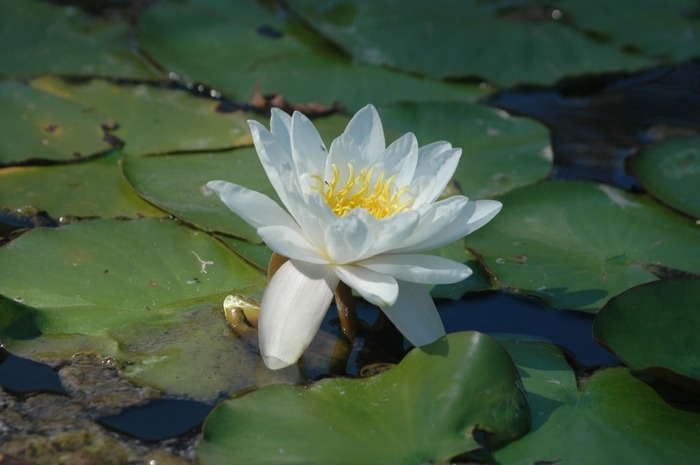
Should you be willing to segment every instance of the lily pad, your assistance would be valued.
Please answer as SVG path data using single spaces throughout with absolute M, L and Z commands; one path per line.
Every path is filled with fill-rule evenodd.
M 0 192 L 0 208 L 15 210 L 29 208 L 34 211 L 46 211 L 52 218 L 69 217 L 100 217 L 105 218 L 120 217 L 165 216 L 164 212 L 155 208 L 137 196 L 123 178 L 119 164 L 120 158 L 118 152 L 107 156 L 81 163 L 64 165 L 14 168 L 0 171 L 0 182 L 4 188 Z
M 595 339 L 619 356 L 631 369 L 650 371 L 658 375 L 668 374 L 665 378 L 683 384 L 684 378 L 692 380 L 700 387 L 700 341 L 697 336 L 697 330 L 700 326 L 700 315 L 698 304 L 700 300 L 700 279 L 671 279 L 646 284 L 629 290 L 611 299 L 597 315 L 593 329 Z
M 73 6 L 57 6 L 49 2 L 33 0 L 3 0 L 0 5 L 0 74 L 19 75 L 59 74 L 70 75 L 95 75 L 131 78 L 154 78 L 160 74 L 138 53 L 128 22 L 92 16 Z
M 612 41 L 619 46 L 649 55 L 680 61 L 691 59 L 700 54 L 700 44 L 697 39 L 700 35 L 700 24 L 697 20 L 697 3 L 693 0 L 647 0 L 640 2 L 595 0 L 584 2 L 573 0 L 558 0 L 556 7 L 564 20 L 568 19 L 574 22 L 579 29 Z M 634 25 L 634 27 L 620 27 L 621 24 Z
M 174 155 L 147 157 L 127 157 L 123 164 L 124 175 L 138 194 L 148 201 L 183 220 L 208 231 L 217 231 L 244 239 L 251 243 L 262 243 L 254 229 L 233 213 L 214 195 L 204 187 L 209 180 L 222 179 L 240 184 L 263 193 L 277 200 L 277 197 L 266 175 L 254 148 L 250 147 L 227 152 L 187 155 Z
M 245 240 L 237 239 L 231 236 L 217 235 L 217 238 L 229 247 L 240 256 L 248 262 L 260 270 L 266 273 L 272 256 L 272 251 L 263 243 L 252 243 Z
M 700 452 L 700 413 L 673 407 L 649 385 L 634 376 L 625 368 L 611 368 L 600 371 L 591 376 L 578 389 L 576 378 L 561 352 L 551 344 L 527 342 L 507 341 L 504 344 L 518 367 L 527 393 L 532 416 L 532 432 L 494 452 L 493 462 L 502 465 L 531 465 L 537 463 L 583 463 L 591 465 L 605 465 L 613 463 L 653 463 L 694 464 Z
M 575 27 L 575 16 L 562 21 L 550 6 L 535 1 L 523 6 L 521 2 L 491 2 L 456 0 L 441 2 L 440 7 L 420 0 L 384 0 L 369 2 L 354 0 L 319 2 L 311 0 L 290 0 L 289 4 L 293 11 L 360 62 L 391 67 L 440 79 L 447 78 L 481 77 L 496 83 L 509 86 L 519 83 L 551 84 L 565 76 L 637 69 L 652 66 L 655 62 L 651 57 L 626 52 L 618 42 L 594 38 Z M 601 1 L 600 6 L 588 15 L 610 15 Z M 661 34 L 664 24 L 660 21 L 654 24 Z M 646 34 L 646 30 L 635 28 L 639 36 Z M 624 3 L 628 9 L 635 9 L 634 4 Z
M 502 194 L 517 187 L 534 183 L 547 177 L 551 171 L 552 153 L 549 141 L 549 131 L 541 124 L 529 119 L 512 117 L 505 112 L 473 103 L 447 102 L 436 102 L 416 103 L 412 102 L 389 105 L 381 108 L 382 117 L 391 127 L 403 132 L 413 131 L 421 144 L 439 140 L 449 141 L 453 146 L 463 148 L 463 153 L 454 177 L 462 194 L 475 199 L 486 198 Z
M 2 81 L 0 85 L 0 132 L 3 136 L 0 140 L 0 165 L 16 164 L 39 160 L 58 161 L 73 161 L 100 153 L 112 149 L 113 145 L 105 141 L 105 126 L 109 126 L 111 120 L 106 116 L 96 112 L 86 113 L 84 106 L 14 81 Z
M 172 393 L 210 399 L 222 392 L 230 392 L 248 386 L 258 360 L 254 350 L 229 335 L 221 307 L 225 295 L 232 293 L 254 294 L 260 291 L 265 281 L 262 274 L 247 265 L 227 248 L 206 234 L 183 227 L 171 220 L 144 219 L 127 221 L 107 220 L 84 221 L 53 229 L 40 228 L 29 231 L 0 250 L 0 294 L 6 297 L 2 313 L 8 314 L 0 331 L 3 344 L 14 353 L 44 360 L 58 361 L 70 357 L 78 351 L 93 351 L 102 356 L 114 357 L 127 366 L 125 373 L 136 380 L 145 380 Z
M 220 404 L 206 420 L 198 452 L 199 464 L 210 465 L 301 463 L 314 464 L 388 464 L 447 463 L 454 457 L 483 448 L 476 436 L 486 433 L 490 446 L 496 446 L 524 434 L 529 426 L 528 410 L 517 373 L 504 350 L 491 338 L 480 333 L 469 332 L 453 334 L 421 349 L 414 349 L 397 366 L 386 372 L 367 379 L 329 379 L 321 381 L 308 388 L 274 385 Z
M 217 111 L 218 101 L 210 98 L 197 97 L 182 90 L 145 84 L 121 85 L 98 79 L 75 84 L 53 77 L 44 77 L 31 80 L 31 85 L 46 92 L 80 103 L 83 107 L 96 110 L 111 117 L 113 124 L 112 134 L 123 141 L 125 153 L 137 155 L 178 151 L 212 150 L 252 144 L 246 120 L 250 117 L 242 112 L 222 113 Z
M 657 145 L 651 146 L 632 158 L 632 167 L 637 178 L 644 188 L 652 195 L 664 203 L 695 218 L 700 219 L 700 158 L 700 137 L 689 137 L 673 139 Z
M 503 210 L 488 226 L 467 237 L 467 244 L 482 257 L 484 264 L 502 286 L 539 297 L 553 307 L 595 312 L 612 297 L 636 285 L 657 280 L 657 274 L 663 274 L 668 269 L 700 274 L 700 262 L 695 254 L 688 252 L 696 249 L 700 239 L 700 228 L 693 222 L 675 214 L 644 195 L 633 195 L 612 187 L 584 182 L 548 181 L 510 191 L 499 199 L 504 205 Z
M 472 292 L 488 290 L 493 288 L 489 276 L 475 255 L 471 251 L 467 249 L 464 240 L 461 239 L 438 249 L 426 252 L 466 264 L 473 272 L 471 276 L 457 283 L 436 285 L 432 286 L 430 293 L 435 298 L 460 299 L 466 292 Z
M 252 244 L 262 244 L 255 230 L 228 209 L 218 198 L 204 187 L 208 181 L 219 179 L 236 183 L 265 194 L 279 202 L 278 198 L 253 147 L 246 147 L 224 152 L 170 155 L 147 157 L 127 157 L 122 164 L 125 177 L 139 195 L 148 201 L 181 219 L 205 230 L 219 232 L 243 239 Z M 315 124 L 321 135 L 329 143 L 343 131 L 348 122 L 348 117 L 334 115 L 318 119 Z
M 205 82 L 230 99 L 240 101 L 251 101 L 257 86 L 263 94 L 279 93 L 291 102 L 319 102 L 328 106 L 337 101 L 342 103 L 352 112 L 369 103 L 378 104 L 409 99 L 433 100 L 437 99 L 472 100 L 486 93 L 476 85 L 449 84 L 396 73 L 385 69 L 355 63 L 328 45 L 326 41 L 295 22 L 285 20 L 285 14 L 272 7 L 266 11 L 259 2 L 247 0 L 230 1 L 222 0 L 159 1 L 140 16 L 138 24 L 138 38 L 142 47 L 166 69 L 187 82 Z M 312 83 L 324 83 L 319 86 Z

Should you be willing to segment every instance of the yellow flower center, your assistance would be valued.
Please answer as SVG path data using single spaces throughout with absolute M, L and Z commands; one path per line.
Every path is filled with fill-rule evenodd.
M 319 185 L 315 188 L 322 194 L 325 201 L 338 216 L 342 217 L 355 208 L 363 208 L 377 218 L 383 218 L 400 212 L 408 207 L 414 199 L 401 200 L 409 186 L 396 189 L 394 185 L 395 175 L 388 178 L 382 171 L 373 181 L 374 167 L 369 169 L 364 168 L 356 176 L 354 166 L 349 163 L 348 167 L 349 173 L 348 178 L 344 185 L 340 185 L 340 172 L 336 165 L 332 165 L 333 175 L 331 181 L 324 181 L 320 175 L 314 176 Z

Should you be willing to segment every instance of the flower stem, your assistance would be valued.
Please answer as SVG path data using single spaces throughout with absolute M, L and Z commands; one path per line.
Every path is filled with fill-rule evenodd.
M 329 373 L 339 376 L 343 376 L 347 374 L 348 367 L 348 363 L 353 344 L 345 337 L 338 337 L 334 346 L 333 352 L 329 364 Z
M 349 286 L 341 281 L 338 285 L 335 292 L 335 300 L 341 325 L 341 330 L 345 336 L 350 342 L 354 342 L 357 328 L 358 328 L 358 320 L 355 307 L 354 298 L 351 290 Z

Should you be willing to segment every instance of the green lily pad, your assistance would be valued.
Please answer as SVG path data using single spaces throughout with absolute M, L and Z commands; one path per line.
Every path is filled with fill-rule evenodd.
M 162 1 L 153 5 L 139 17 L 138 36 L 140 45 L 166 69 L 186 81 L 205 82 L 231 99 L 241 102 L 251 100 L 257 86 L 263 94 L 278 93 L 291 102 L 319 102 L 327 106 L 339 101 L 353 112 L 368 103 L 378 104 L 409 99 L 422 100 L 449 99 L 467 101 L 485 95 L 485 90 L 473 85 L 449 84 L 396 73 L 385 69 L 354 63 L 327 44 L 324 38 L 316 36 L 297 23 L 285 20 L 284 14 L 271 7 L 266 11 L 259 2 L 245 0 L 187 0 L 183 1 Z
M 278 201 L 277 197 L 266 175 L 254 148 L 250 147 L 227 152 L 187 155 L 173 155 L 146 157 L 127 157 L 123 164 L 124 175 L 136 192 L 149 202 L 187 222 L 209 231 L 216 231 L 242 238 L 251 243 L 262 243 L 254 229 L 227 208 L 216 195 L 211 195 L 205 186 L 208 181 L 221 179 L 240 184 L 263 193 Z
M 492 447 L 523 435 L 529 427 L 528 410 L 517 373 L 504 350 L 492 338 L 479 333 L 470 332 L 453 334 L 421 349 L 414 349 L 393 369 L 368 379 L 326 379 L 306 388 L 276 385 L 267 387 L 242 397 L 223 402 L 207 417 L 198 451 L 198 461 L 203 465 L 303 463 L 308 464 L 390 464 L 448 463 L 451 458 L 482 448 L 475 436 L 485 432 Z
M 104 218 L 119 217 L 164 216 L 163 212 L 155 208 L 137 196 L 123 178 L 119 164 L 120 158 L 118 152 L 97 159 L 75 164 L 33 167 L 25 167 L 1 170 L 0 178 L 3 188 L 0 192 L 0 208 L 15 210 L 30 208 L 34 211 L 46 211 L 52 218 L 69 217 L 100 217 Z
M 533 183 L 548 177 L 552 163 L 552 153 L 549 141 L 549 131 L 541 124 L 529 119 L 511 117 L 503 111 L 471 103 L 449 102 L 415 103 L 411 102 L 385 106 L 380 109 L 384 123 L 402 132 L 414 132 L 422 145 L 439 139 L 449 141 L 453 146 L 463 148 L 463 153 L 454 178 L 463 194 L 475 199 L 492 197 L 521 186 Z
M 1 313 L 8 315 L 0 334 L 4 346 L 18 354 L 40 359 L 57 361 L 86 350 L 115 358 L 127 367 L 124 373 L 136 380 L 145 380 L 170 392 L 200 398 L 213 399 L 220 392 L 230 392 L 249 386 L 258 362 L 255 351 L 229 334 L 221 307 L 225 294 L 257 294 L 265 283 L 262 274 L 246 264 L 222 244 L 203 233 L 183 227 L 171 220 L 144 219 L 127 221 L 107 220 L 85 221 L 54 229 L 39 228 L 29 231 L 0 250 L 0 294 L 6 297 Z M 21 307 L 9 304 L 21 301 Z M 38 338 L 26 339 L 38 333 Z
M 109 20 L 89 15 L 74 6 L 57 6 L 45 1 L 29 0 L 3 0 L 0 5 L 0 74 L 19 75 L 59 74 L 78 75 L 95 75 L 130 78 L 155 78 L 160 74 L 139 54 L 127 21 Z
M 700 384 L 700 341 L 697 336 L 697 330 L 700 326 L 700 315 L 698 304 L 700 300 L 700 279 L 672 279 L 649 283 L 629 290 L 611 299 L 597 315 L 593 329 L 595 339 L 612 351 L 632 369 L 650 371 L 660 374 L 668 373 L 667 379 L 683 383 L 683 378 L 689 378 Z
M 584 182 L 547 181 L 511 191 L 500 198 L 505 207 L 488 226 L 467 237 L 467 245 L 482 257 L 484 264 L 502 286 L 535 295 L 554 307 L 595 312 L 612 297 L 636 285 L 652 281 L 667 268 L 700 275 L 700 262 L 691 251 L 696 250 L 700 239 L 700 228 L 693 222 L 673 213 L 645 195 L 633 195 L 612 187 Z
M 489 277 L 481 264 L 473 253 L 466 248 L 464 240 L 461 239 L 435 250 L 426 252 L 466 264 L 473 272 L 471 276 L 457 283 L 436 285 L 432 286 L 430 293 L 435 298 L 460 299 L 466 292 L 474 292 L 488 290 L 493 288 Z
M 52 95 L 17 82 L 4 81 L 0 83 L 0 131 L 3 135 L 0 139 L 0 165 L 17 164 L 38 160 L 61 161 L 72 161 L 95 155 L 113 148 L 111 144 L 105 141 L 105 126 L 109 126 L 111 122 L 107 116 L 94 112 L 87 113 L 82 105 Z
M 632 167 L 637 178 L 644 188 L 652 195 L 664 203 L 695 218 L 700 218 L 700 154 L 700 137 L 689 137 L 673 139 L 657 145 L 651 146 L 632 158 Z
M 218 100 L 197 97 L 185 91 L 146 84 L 121 85 L 97 79 L 75 84 L 53 77 L 43 77 L 32 80 L 31 85 L 46 92 L 80 103 L 87 108 L 94 109 L 111 117 L 114 129 L 110 133 L 123 141 L 125 153 L 137 155 L 178 151 L 212 150 L 252 144 L 246 120 L 250 117 L 242 112 L 224 113 L 217 112 Z
M 692 0 L 646 0 L 642 2 L 628 1 L 610 2 L 606 0 L 595 0 L 584 2 L 573 0 L 559 0 L 555 5 L 565 19 L 569 19 L 575 23 L 578 28 L 612 41 L 619 46 L 628 48 L 648 55 L 659 56 L 678 61 L 683 61 L 696 57 L 700 52 L 700 43 L 696 40 L 700 35 L 700 24 L 697 20 L 697 3 Z M 621 27 L 622 23 L 634 27 Z
M 139 195 L 151 203 L 183 220 L 207 231 L 215 231 L 243 239 L 252 244 L 262 244 L 255 230 L 233 213 L 215 196 L 204 188 L 208 181 L 219 179 L 236 183 L 265 194 L 279 202 L 278 198 L 253 147 L 244 147 L 232 151 L 211 153 L 185 154 L 144 157 L 127 157 L 122 164 L 125 177 Z M 315 124 L 328 144 L 343 131 L 348 122 L 348 117 L 334 115 L 318 119 Z
M 441 2 L 440 7 L 420 0 L 340 1 L 316 2 L 312 0 L 290 0 L 289 4 L 294 12 L 360 62 L 391 67 L 436 78 L 483 77 L 490 81 L 508 86 L 520 83 L 551 84 L 565 76 L 637 69 L 652 66 L 655 62 L 651 57 L 626 52 L 620 44 L 609 40 L 594 38 L 575 27 L 576 17 L 560 21 L 549 6 L 538 2 L 491 2 L 456 0 Z M 600 1 L 600 7 L 588 15 L 611 15 Z M 660 20 L 654 24 L 661 34 L 663 24 Z M 646 34 L 646 30 L 634 27 L 638 35 Z M 636 4 L 624 3 L 627 8 L 634 9 Z
M 252 243 L 245 240 L 238 239 L 230 236 L 221 235 L 217 235 L 218 239 L 229 247 L 240 256 L 248 262 L 260 270 L 266 273 L 272 256 L 272 251 L 263 243 Z
M 624 368 L 611 368 L 600 371 L 591 376 L 578 389 L 576 378 L 561 352 L 551 344 L 509 341 L 504 344 L 518 367 L 527 393 L 532 416 L 531 432 L 494 453 L 494 462 L 503 465 L 527 465 L 547 463 L 605 465 L 616 463 L 655 464 L 694 464 L 700 452 L 700 413 L 673 407 L 650 386 L 632 375 Z

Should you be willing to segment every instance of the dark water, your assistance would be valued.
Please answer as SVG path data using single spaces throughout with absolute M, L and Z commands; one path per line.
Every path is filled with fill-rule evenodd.
M 467 296 L 461 300 L 453 302 L 443 302 L 439 308 L 447 333 L 468 330 L 474 330 L 494 335 L 523 335 L 546 339 L 571 353 L 579 365 L 589 367 L 604 365 L 616 365 L 620 363 L 617 357 L 598 345 L 592 338 L 592 326 L 594 315 L 581 312 L 552 310 L 524 297 L 520 297 L 503 292 L 488 292 Z
M 488 99 L 487 103 L 505 110 L 512 114 L 529 116 L 538 119 L 550 128 L 554 155 L 554 179 L 588 179 L 607 183 L 631 190 L 641 189 L 631 172 L 627 169 L 626 162 L 648 144 L 682 133 L 695 133 L 700 127 L 700 61 L 692 61 L 675 68 L 664 67 L 633 75 L 608 75 L 567 81 L 553 88 L 523 88 L 504 91 Z
M 145 441 L 159 441 L 184 434 L 191 430 L 200 426 L 213 407 L 206 403 L 189 400 L 175 399 L 163 399 L 141 406 L 126 409 L 118 414 L 99 418 L 98 422 L 109 428 Z
M 0 385 L 3 389 L 16 394 L 24 394 L 38 391 L 62 394 L 66 394 L 62 386 L 56 371 L 50 366 L 15 356 L 0 347 Z

